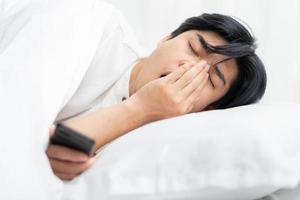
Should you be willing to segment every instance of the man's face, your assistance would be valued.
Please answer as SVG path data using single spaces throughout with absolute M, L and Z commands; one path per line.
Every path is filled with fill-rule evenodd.
M 199 40 L 199 35 L 201 35 L 207 43 L 214 46 L 217 45 L 223 45 L 227 42 L 215 33 L 207 31 L 200 31 L 192 30 L 183 33 L 174 38 L 169 40 L 166 38 L 159 43 L 157 47 L 150 56 L 146 58 L 141 69 L 138 74 L 136 79 L 135 86 L 136 91 L 149 82 L 155 79 L 157 79 L 172 72 L 181 65 L 187 62 L 197 62 L 204 60 L 208 62 L 211 67 L 209 71 L 209 78 L 202 91 L 201 96 L 194 106 L 192 112 L 198 112 L 202 110 L 225 95 L 236 78 L 238 73 L 238 67 L 235 59 L 231 59 L 220 63 L 214 66 L 217 63 L 227 58 L 226 56 L 214 53 L 208 54 L 202 46 Z

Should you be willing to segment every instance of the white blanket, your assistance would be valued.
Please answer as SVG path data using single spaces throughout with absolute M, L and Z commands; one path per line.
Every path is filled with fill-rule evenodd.
M 94 56 L 98 43 L 103 35 L 105 25 L 113 11 L 112 7 L 100 1 L 90 0 L 71 0 L 11 1 L 1 0 L 0 26 L 0 111 L 1 126 L 0 153 L 0 199 L 10 200 L 23 199 L 49 199 L 53 200 L 60 199 L 63 187 L 62 182 L 54 176 L 51 169 L 45 153 L 48 140 L 48 127 L 54 120 L 57 114 L 73 95 L 79 85 Z

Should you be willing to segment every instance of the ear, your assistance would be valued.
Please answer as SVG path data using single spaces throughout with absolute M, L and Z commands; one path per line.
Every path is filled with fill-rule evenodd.
M 164 42 L 170 39 L 171 37 L 170 33 L 169 35 L 165 36 L 159 40 L 159 41 L 157 45 L 158 46 Z

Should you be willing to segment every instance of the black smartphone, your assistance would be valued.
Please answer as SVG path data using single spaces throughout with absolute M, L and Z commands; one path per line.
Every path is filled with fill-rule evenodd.
M 53 144 L 65 146 L 79 151 L 83 152 L 89 156 L 92 156 L 92 153 L 95 145 L 95 141 L 92 139 L 74 130 L 59 122 L 59 123 L 56 124 L 56 127 L 54 135 L 49 141 Z

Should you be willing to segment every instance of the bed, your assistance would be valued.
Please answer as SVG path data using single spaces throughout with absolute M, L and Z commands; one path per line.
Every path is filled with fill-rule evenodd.
M 0 118 L 2 122 L 0 161 L 0 199 L 41 199 L 62 200 L 105 199 L 109 200 L 124 199 L 185 199 L 204 199 L 208 200 L 225 199 L 253 200 L 258 199 L 295 199 L 299 192 L 300 142 L 298 121 L 300 113 L 300 103 L 290 101 L 282 103 L 261 102 L 257 104 L 229 109 L 196 113 L 150 123 L 115 140 L 100 151 L 96 163 L 87 171 L 79 177 L 69 182 L 63 182 L 53 174 L 45 152 L 49 140 L 48 129 L 75 93 L 83 78 L 96 51 L 99 38 L 103 33 L 98 27 L 103 25 L 115 8 L 101 1 L 83 0 L 19 1 L 1 1 L 0 31 L 1 39 L 0 75 L 1 107 Z M 62 41 L 67 45 L 61 46 Z

